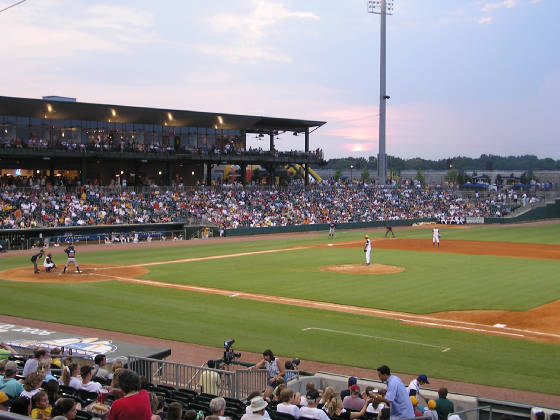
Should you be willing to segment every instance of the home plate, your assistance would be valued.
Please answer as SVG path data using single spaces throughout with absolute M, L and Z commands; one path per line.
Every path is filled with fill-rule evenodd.
M 498 324 L 494 324 L 493 327 L 498 328 L 506 328 L 506 326 L 508 325 L 504 324 L 496 323 Z

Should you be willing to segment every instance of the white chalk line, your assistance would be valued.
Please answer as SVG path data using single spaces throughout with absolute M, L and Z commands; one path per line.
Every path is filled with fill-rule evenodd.
M 143 263 L 123 266 L 113 266 L 92 268 L 92 270 L 105 270 L 117 268 L 130 267 L 140 267 L 162 265 L 191 262 L 204 261 L 210 260 L 231 258 L 254 255 L 283 252 L 306 249 L 312 248 L 308 246 L 301 246 L 299 247 L 295 247 L 280 249 L 275 249 L 231 254 L 218 255 L 212 256 L 198 257 L 175 260 L 170 260 L 164 261 Z
M 534 335 L 552 338 L 560 338 L 560 335 L 529 330 L 507 327 L 498 329 L 487 325 L 465 321 L 449 320 L 420 315 L 409 314 L 397 312 L 317 301 L 242 292 L 230 290 L 188 285 L 110 275 L 91 273 L 93 275 L 109 278 L 125 282 L 149 286 L 173 288 L 188 291 L 199 292 L 227 296 L 231 298 L 242 298 L 261 301 L 267 301 L 336 311 L 348 313 L 355 313 L 397 320 L 406 323 L 414 323 L 429 326 L 463 330 L 474 332 L 483 332 L 493 334 L 523 338 L 527 335 Z
M 442 349 L 441 351 L 444 352 L 451 350 L 451 348 L 437 345 L 430 344 L 411 341 L 379 336 L 358 333 L 336 330 L 314 327 L 310 327 L 301 329 L 301 331 L 307 331 L 314 330 L 334 333 L 339 334 L 349 335 L 376 339 L 388 341 L 399 342 L 407 344 L 417 345 L 427 347 Z

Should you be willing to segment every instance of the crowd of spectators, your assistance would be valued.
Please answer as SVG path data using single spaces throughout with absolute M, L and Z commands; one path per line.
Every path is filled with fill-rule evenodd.
M 130 137 L 121 138 L 117 135 L 99 137 L 91 136 L 89 140 L 85 143 L 77 139 L 61 137 L 57 140 L 49 141 L 35 137 L 31 137 L 27 140 L 6 138 L 0 140 L 0 148 L 7 149 L 23 149 L 39 151 L 50 150 L 56 150 L 78 152 L 118 152 L 141 153 L 165 153 L 172 154 L 176 153 L 201 155 L 205 156 L 212 155 L 270 154 L 277 156 L 309 156 L 323 159 L 323 152 L 320 148 L 307 152 L 293 150 L 289 151 L 267 150 L 260 147 L 256 148 L 251 147 L 247 150 L 239 145 L 232 139 L 222 139 L 219 144 L 211 145 L 204 144 L 198 146 L 179 144 L 162 144 L 155 142 L 146 143 Z
M 311 224 L 385 221 L 420 219 L 433 219 L 446 223 L 464 223 L 466 217 L 500 217 L 508 213 L 527 196 L 513 202 L 506 194 L 490 193 L 484 198 L 474 197 L 468 199 L 458 194 L 456 190 L 436 188 L 386 187 L 364 184 L 353 184 L 319 185 L 309 188 L 295 185 L 289 188 L 224 185 L 219 187 L 202 186 L 187 188 L 181 186 L 165 187 L 152 186 L 137 192 L 131 188 L 107 188 L 96 185 L 84 185 L 74 189 L 50 187 L 44 188 L 44 178 L 31 182 L 32 188 L 5 188 L 0 194 L 1 229 L 97 225 L 161 223 L 194 219 L 205 220 L 227 229 L 243 227 L 266 227 Z

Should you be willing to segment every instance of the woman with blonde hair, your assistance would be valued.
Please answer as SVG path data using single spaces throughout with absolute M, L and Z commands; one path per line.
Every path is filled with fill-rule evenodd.
M 289 388 L 285 388 L 280 392 L 279 397 L 279 403 L 276 408 L 277 412 L 286 413 L 292 415 L 295 419 L 299 419 L 299 409 L 297 405 L 296 406 L 297 401 L 296 396 L 293 390 Z
M 327 386 L 324 391 L 322 395 L 321 399 L 318 405 L 317 404 L 317 408 L 321 408 L 326 411 L 326 407 L 330 400 L 337 397 L 337 396 L 333 388 L 329 386 Z
M 367 407 L 373 399 L 369 396 L 364 402 L 362 409 L 358 412 L 348 411 L 344 409 L 343 404 L 341 399 L 337 395 L 337 397 L 330 400 L 327 405 L 327 413 L 330 418 L 336 417 L 337 419 L 350 420 L 356 419 L 362 417 L 366 412 Z
M 118 360 L 116 360 L 112 363 L 111 370 L 107 376 L 107 379 L 112 380 L 114 379 L 115 373 L 118 370 L 123 368 L 123 364 L 122 361 Z
M 77 390 L 81 389 L 82 383 L 80 376 L 80 368 L 79 364 L 74 362 L 64 367 L 61 379 L 59 382 L 63 385 L 71 387 Z
M 24 386 L 24 391 L 19 396 L 24 397 L 31 399 L 36 393 L 40 392 L 40 388 L 44 379 L 44 376 L 37 372 L 33 372 L 28 374 L 24 381 L 23 388 Z

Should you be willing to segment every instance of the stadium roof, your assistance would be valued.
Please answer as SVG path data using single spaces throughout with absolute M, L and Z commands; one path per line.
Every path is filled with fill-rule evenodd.
M 74 120 L 103 121 L 119 123 L 127 123 L 210 128 L 242 130 L 255 133 L 274 131 L 302 132 L 310 128 L 318 128 L 326 123 L 323 121 L 315 121 L 257 116 L 214 113 L 191 111 L 141 107 L 77 102 L 58 101 L 53 97 L 49 100 L 8 97 L 0 96 L 0 115 L 39 118 Z

